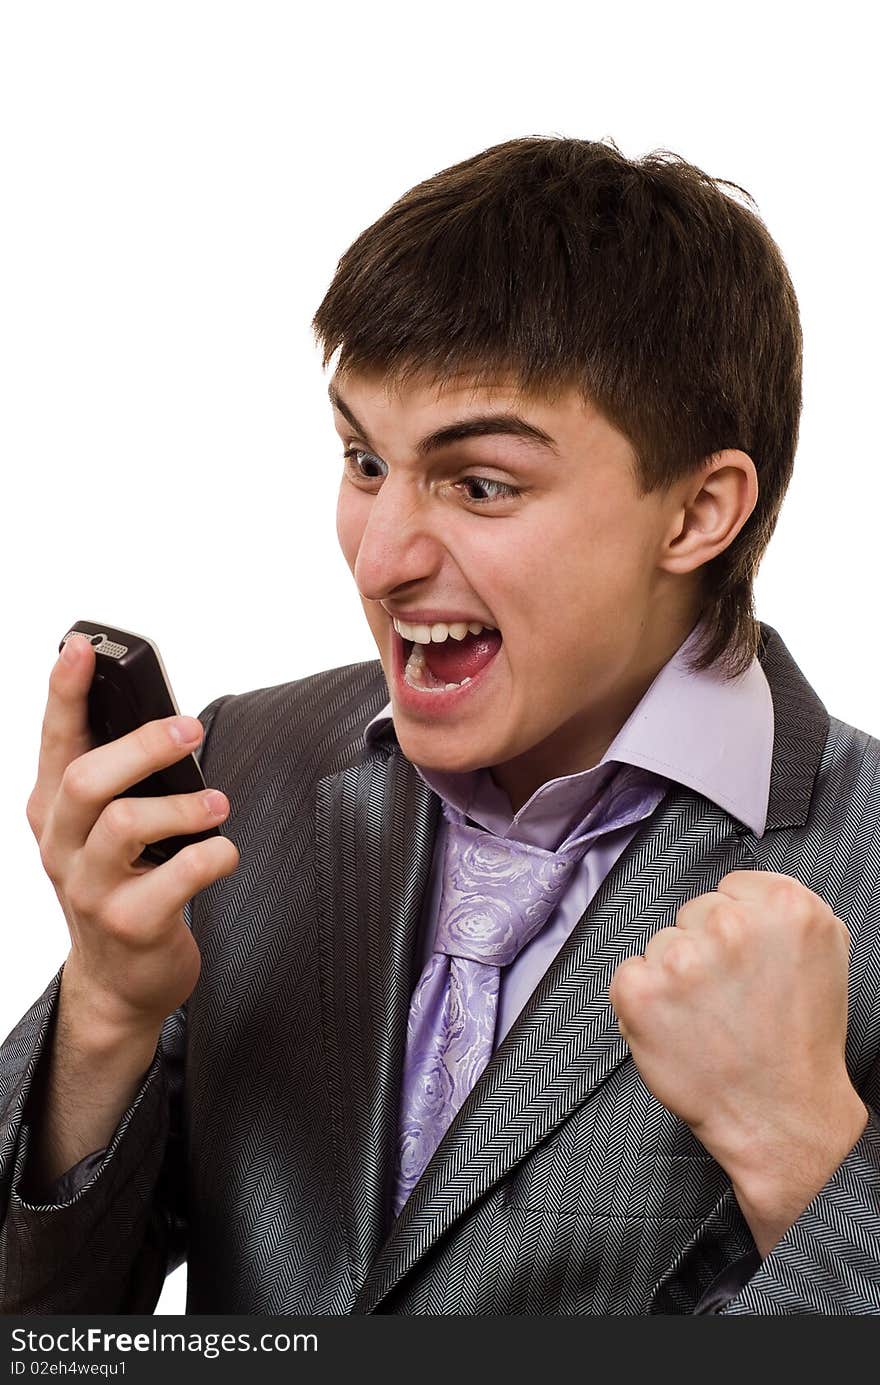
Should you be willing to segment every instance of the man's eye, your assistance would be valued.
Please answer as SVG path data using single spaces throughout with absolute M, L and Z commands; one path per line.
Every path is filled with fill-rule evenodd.
M 502 483 L 494 479 L 475 477 L 465 477 L 459 484 L 465 487 L 477 487 L 494 493 L 482 496 L 467 496 L 471 503 L 482 504 L 505 499 L 515 498 L 521 494 L 521 490 L 506 483 Z
M 359 457 L 367 458 L 370 464 L 379 465 L 378 460 L 363 450 L 354 448 L 348 448 L 343 455 L 343 460 L 356 475 L 363 476 L 364 474 L 360 469 L 360 465 L 355 459 Z M 366 476 L 365 479 L 376 479 L 372 476 Z
M 515 498 L 521 495 L 521 489 L 493 479 L 474 476 L 468 476 L 453 484 L 458 488 L 477 488 L 489 493 L 481 495 L 464 495 L 469 504 L 483 505 L 502 500 Z M 362 469 L 368 466 L 380 468 L 385 464 L 364 450 L 356 448 L 349 448 L 343 454 L 343 459 L 346 465 L 354 474 L 356 478 L 372 480 L 383 476 L 381 470 L 377 473 L 369 473 Z

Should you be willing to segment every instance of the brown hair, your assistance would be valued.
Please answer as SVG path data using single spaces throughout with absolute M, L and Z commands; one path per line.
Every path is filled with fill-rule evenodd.
M 345 251 L 312 323 L 325 368 L 340 345 L 338 371 L 385 375 L 388 389 L 418 375 L 436 383 L 465 371 L 477 383 L 510 373 L 522 392 L 551 398 L 572 384 L 633 444 L 640 494 L 667 488 L 728 447 L 751 456 L 760 482 L 757 506 L 730 545 L 701 569 L 701 614 L 709 629 L 688 662 L 693 672 L 715 663 L 731 679 L 745 670 L 759 649 L 760 631 L 754 612 L 753 580 L 777 520 L 793 467 L 800 415 L 802 342 L 796 295 L 780 252 L 758 215 L 719 187 L 734 188 L 755 206 L 745 189 L 711 176 L 664 149 L 630 161 L 613 142 L 537 136 L 506 141 L 434 175 L 405 193 Z

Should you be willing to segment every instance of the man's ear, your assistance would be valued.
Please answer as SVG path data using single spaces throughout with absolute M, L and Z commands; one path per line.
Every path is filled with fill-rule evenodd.
M 753 460 L 743 451 L 730 449 L 713 455 L 699 473 L 684 480 L 677 489 L 677 497 L 667 535 L 666 546 L 658 561 L 658 565 L 668 572 L 687 573 L 700 568 L 726 549 L 733 541 L 753 512 L 758 499 L 758 479 Z

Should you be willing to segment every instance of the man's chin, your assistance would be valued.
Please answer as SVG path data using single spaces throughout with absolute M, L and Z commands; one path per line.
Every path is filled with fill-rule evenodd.
M 411 726 L 405 714 L 395 712 L 394 723 L 398 742 L 405 757 L 420 767 L 442 773 L 464 774 L 485 767 L 492 753 L 487 746 L 467 745 L 455 728 Z

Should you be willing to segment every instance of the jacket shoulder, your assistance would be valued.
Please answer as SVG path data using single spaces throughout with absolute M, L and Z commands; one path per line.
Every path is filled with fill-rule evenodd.
M 877 792 L 880 767 L 880 738 L 832 716 L 829 720 L 829 727 L 822 767 L 826 778 L 840 777 L 840 771 L 845 768 L 840 787 L 857 802 L 861 802 L 863 793 L 873 784 L 875 791 L 873 796 L 869 794 L 864 806 L 869 810 L 880 816 L 880 796 Z
M 377 659 L 324 670 L 289 682 L 222 696 L 208 705 L 199 716 L 206 728 L 201 765 L 204 772 L 233 781 L 259 773 L 259 766 L 295 760 L 301 768 L 307 762 L 315 778 L 338 771 L 359 760 L 364 750 L 364 731 L 369 721 L 390 699 L 381 662 Z

